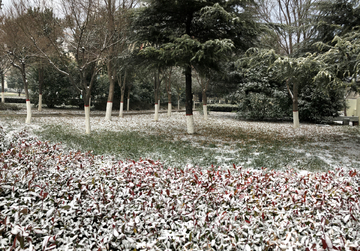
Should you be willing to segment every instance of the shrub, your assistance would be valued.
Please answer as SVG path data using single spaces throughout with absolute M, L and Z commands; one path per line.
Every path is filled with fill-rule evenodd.
M 15 110 L 20 110 L 20 108 L 16 105 L 4 103 L 0 103 L 0 110 L 12 110 L 17 111 Z

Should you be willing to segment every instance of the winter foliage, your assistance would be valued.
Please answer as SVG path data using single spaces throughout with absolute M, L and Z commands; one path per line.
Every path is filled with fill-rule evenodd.
M 162 166 L 160 162 L 147 159 L 120 161 L 109 157 L 97 156 L 88 153 L 65 151 L 61 145 L 40 141 L 25 130 L 8 134 L 2 129 L 0 134 L 2 151 L 0 159 L 0 247 L 4 250 L 316 250 L 358 250 L 360 235 L 360 202 L 360 173 L 356 170 L 338 168 L 324 173 L 299 172 L 292 170 L 278 171 L 265 169 L 255 170 L 238 167 L 224 168 L 213 166 L 207 168 L 187 166 L 181 169 Z

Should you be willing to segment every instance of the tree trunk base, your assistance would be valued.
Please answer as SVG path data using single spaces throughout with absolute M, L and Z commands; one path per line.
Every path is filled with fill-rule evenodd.
M 203 112 L 204 118 L 203 116 L 204 120 L 207 120 L 208 116 L 207 115 L 207 105 L 205 105 L 207 104 L 203 105 Z
M 167 116 L 170 117 L 171 115 L 172 107 L 172 103 L 168 103 L 168 111 Z
M 111 119 L 111 114 L 112 110 L 113 102 L 109 101 L 107 103 L 106 110 L 105 121 L 110 121 Z
M 90 134 L 91 130 L 90 123 L 90 106 L 84 106 L 85 114 L 85 132 L 86 134 Z
M 39 94 L 38 110 L 38 111 L 42 111 L 42 94 Z
M 1 102 L 4 103 L 5 103 L 5 95 L 3 91 L 1 97 Z
M 32 118 L 31 109 L 31 105 L 30 100 L 26 100 L 27 116 L 25 122 L 26 124 L 30 124 L 31 122 L 31 116 Z
M 159 110 L 159 106 L 156 102 L 155 107 L 154 121 L 158 121 L 159 119 L 159 112 L 158 114 Z
M 187 125 L 187 133 L 190 134 L 194 134 L 194 122 L 193 115 L 186 115 Z
M 123 102 L 120 102 L 120 106 L 119 117 L 123 117 Z
M 296 129 L 300 127 L 299 120 L 299 115 L 298 111 L 293 111 L 293 125 L 294 129 Z
M 129 111 L 130 99 L 127 99 L 127 111 Z

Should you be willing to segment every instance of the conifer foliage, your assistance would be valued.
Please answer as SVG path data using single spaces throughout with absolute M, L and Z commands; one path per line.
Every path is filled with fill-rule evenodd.
M 152 0 L 147 2 L 143 8 L 134 15 L 134 20 L 133 24 L 137 34 L 139 42 L 143 43 L 140 50 L 140 54 L 145 57 L 157 61 L 161 66 L 177 65 L 184 68 L 186 83 L 186 114 L 192 117 L 192 84 L 191 67 L 195 65 L 199 65 L 214 69 L 217 69 L 220 61 L 226 60 L 232 50 L 241 50 L 249 48 L 257 36 L 257 26 L 251 14 L 251 7 L 254 1 L 232 1 L 214 0 L 210 1 L 188 0 L 181 1 L 175 0 L 168 1 L 160 0 Z M 188 133 L 195 133 L 190 129 L 188 123 Z

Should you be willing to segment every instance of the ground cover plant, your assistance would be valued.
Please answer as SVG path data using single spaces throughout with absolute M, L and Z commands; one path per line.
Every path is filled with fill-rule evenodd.
M 142 115 L 105 122 L 100 118 L 93 118 L 93 137 L 80 134 L 82 119 L 57 117 L 35 118 L 32 125 L 24 125 L 22 119 L 1 119 L 0 142 L 0 250 L 272 250 L 359 250 L 360 228 L 360 177 L 355 154 L 359 132 L 356 127 L 321 127 L 314 125 L 304 125 L 297 131 L 290 129 L 292 124 L 278 124 L 235 121 L 231 118 L 211 116 L 206 124 L 198 120 L 198 133 L 191 136 L 185 134 L 179 120 L 183 115 L 175 115 L 157 123 L 152 122 L 152 116 Z M 214 165 L 197 165 L 193 160 L 201 155 L 208 155 L 208 161 L 220 160 Z M 105 143 L 112 145 L 129 146 L 126 150 L 117 155 Z M 160 161 L 150 159 L 156 151 L 151 151 L 150 141 L 159 147 Z M 233 160 L 246 161 L 241 159 L 245 155 L 253 156 L 247 165 L 230 164 Z M 270 167 L 276 158 L 281 159 L 277 168 Z M 301 165 L 299 157 L 309 160 L 307 165 Z M 325 157 L 330 161 L 324 169 Z M 131 140 L 140 142 L 138 147 Z M 177 166 L 171 167 L 171 159 Z M 180 155 L 175 158 L 168 155 Z M 63 145 L 55 142 L 63 141 Z
M 358 170 L 347 170 L 339 169 L 323 173 L 265 170 L 243 170 L 235 165 L 230 170 L 212 166 L 206 169 L 198 167 L 164 168 L 161 163 L 150 160 L 128 161 L 124 162 L 80 152 L 65 152 L 60 145 L 53 145 L 28 136 L 25 132 L 20 132 L 8 150 L 1 154 L 0 196 L 0 247 L 6 250 L 24 249 L 31 250 L 186 250 L 358 250 L 360 235 L 360 210 L 359 206 L 360 190 L 360 175 Z

